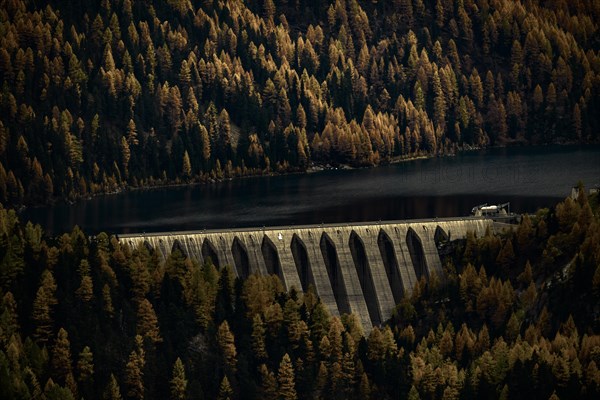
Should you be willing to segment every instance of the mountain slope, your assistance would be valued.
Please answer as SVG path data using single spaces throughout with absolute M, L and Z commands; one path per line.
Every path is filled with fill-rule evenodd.
M 600 1 L 417 0 L 375 1 L 204 1 L 197 7 L 189 1 L 50 1 L 46 3 L 2 0 L 0 10 L 0 201 L 6 204 L 40 204 L 56 198 L 70 199 L 132 187 L 223 178 L 242 175 L 305 170 L 311 162 L 373 166 L 399 157 L 452 152 L 464 147 L 518 143 L 583 142 L 598 141 L 600 68 L 598 22 L 600 18 Z

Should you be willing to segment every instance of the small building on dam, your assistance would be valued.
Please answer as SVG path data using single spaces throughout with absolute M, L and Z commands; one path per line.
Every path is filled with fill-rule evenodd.
M 317 294 L 333 316 L 351 312 L 357 315 L 366 333 L 390 317 L 395 306 L 405 294 L 410 292 L 419 279 L 435 274 L 442 275 L 442 268 L 438 248 L 440 242 L 466 237 L 467 231 L 475 232 L 479 238 L 489 229 L 493 229 L 493 221 L 485 218 L 468 217 L 452 219 L 414 220 L 372 223 L 323 225 L 312 226 L 255 228 L 232 230 L 134 234 L 120 235 L 119 240 L 134 247 L 143 244 L 157 250 L 165 259 L 176 247 L 187 256 L 202 262 L 209 258 L 218 268 L 230 264 L 238 277 L 245 278 L 252 274 L 277 274 L 288 291 L 293 287 L 305 291 L 312 284 Z

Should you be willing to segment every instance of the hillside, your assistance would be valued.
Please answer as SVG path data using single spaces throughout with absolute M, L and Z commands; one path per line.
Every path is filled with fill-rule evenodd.
M 598 399 L 600 393 L 600 211 L 597 194 L 588 199 L 584 195 L 524 218 L 513 231 L 468 238 L 452 242 L 453 251 L 444 258 L 444 276 L 425 277 L 400 301 L 391 320 L 364 336 L 356 315 L 332 316 L 310 288 L 305 294 L 292 289 L 288 294 L 276 275 L 234 279 L 229 265 L 219 269 L 209 262 L 202 265 L 175 249 L 163 263 L 158 253 L 142 244 L 133 248 L 104 233 L 91 238 L 77 228 L 58 237 L 47 237 L 39 226 L 19 222 L 14 211 L 0 208 L 0 391 L 3 399 L 231 399 L 429 399 Z
M 599 141 L 600 35 L 600 1 L 427 0 L 361 1 L 210 1 L 173 0 L 149 2 L 139 0 L 51 1 L 1 0 L 0 13 L 0 203 L 17 206 L 44 203 L 57 199 L 74 199 L 125 188 L 211 180 L 246 175 L 306 170 L 311 163 L 368 166 L 422 154 L 444 154 L 475 146 Z

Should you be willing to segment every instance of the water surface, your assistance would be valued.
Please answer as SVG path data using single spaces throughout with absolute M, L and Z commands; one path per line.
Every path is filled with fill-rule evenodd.
M 465 152 L 455 156 L 416 160 L 377 168 L 350 170 L 328 170 L 309 174 L 248 178 L 210 184 L 135 191 L 97 197 L 71 205 L 63 204 L 26 210 L 20 218 L 40 223 L 49 233 L 62 233 L 78 225 L 89 233 L 105 232 L 122 233 L 205 229 L 230 229 L 239 227 L 312 224 L 458 216 L 467 215 L 475 204 L 510 202 L 512 210 L 518 212 L 532 212 L 541 207 L 549 207 L 569 194 L 572 186 L 582 179 L 587 186 L 600 185 L 600 146 L 544 146 L 504 148 Z

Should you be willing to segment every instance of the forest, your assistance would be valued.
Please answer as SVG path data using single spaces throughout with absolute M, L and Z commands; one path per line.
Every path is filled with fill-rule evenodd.
M 568 198 L 553 207 L 525 216 L 511 229 L 476 237 L 473 233 L 450 243 L 452 250 L 443 256 L 444 275 L 424 278 L 398 304 L 391 319 L 365 335 L 355 315 L 331 316 L 314 292 L 285 291 L 279 277 L 251 275 L 247 280 L 235 278 L 230 267 L 217 268 L 209 261 L 202 265 L 175 249 L 165 261 L 145 244 L 134 249 L 105 233 L 88 236 L 78 228 L 56 237 L 48 237 L 39 226 L 19 221 L 16 211 L 0 208 L 0 392 L 5 399 L 230 399 L 471 399 L 597 399 L 600 394 L 600 210 L 598 193 L 588 196 L 582 186 L 577 199 Z
M 37 205 L 59 200 L 72 200 L 125 189 L 191 182 L 205 182 L 241 176 L 293 172 L 326 165 L 371 166 L 417 156 L 451 154 L 462 149 L 525 144 L 598 142 L 600 129 L 600 0 L 415 0 L 371 1 L 261 0 L 168 0 L 160 1 L 126 0 L 0 0 L 0 202 L 7 206 Z

